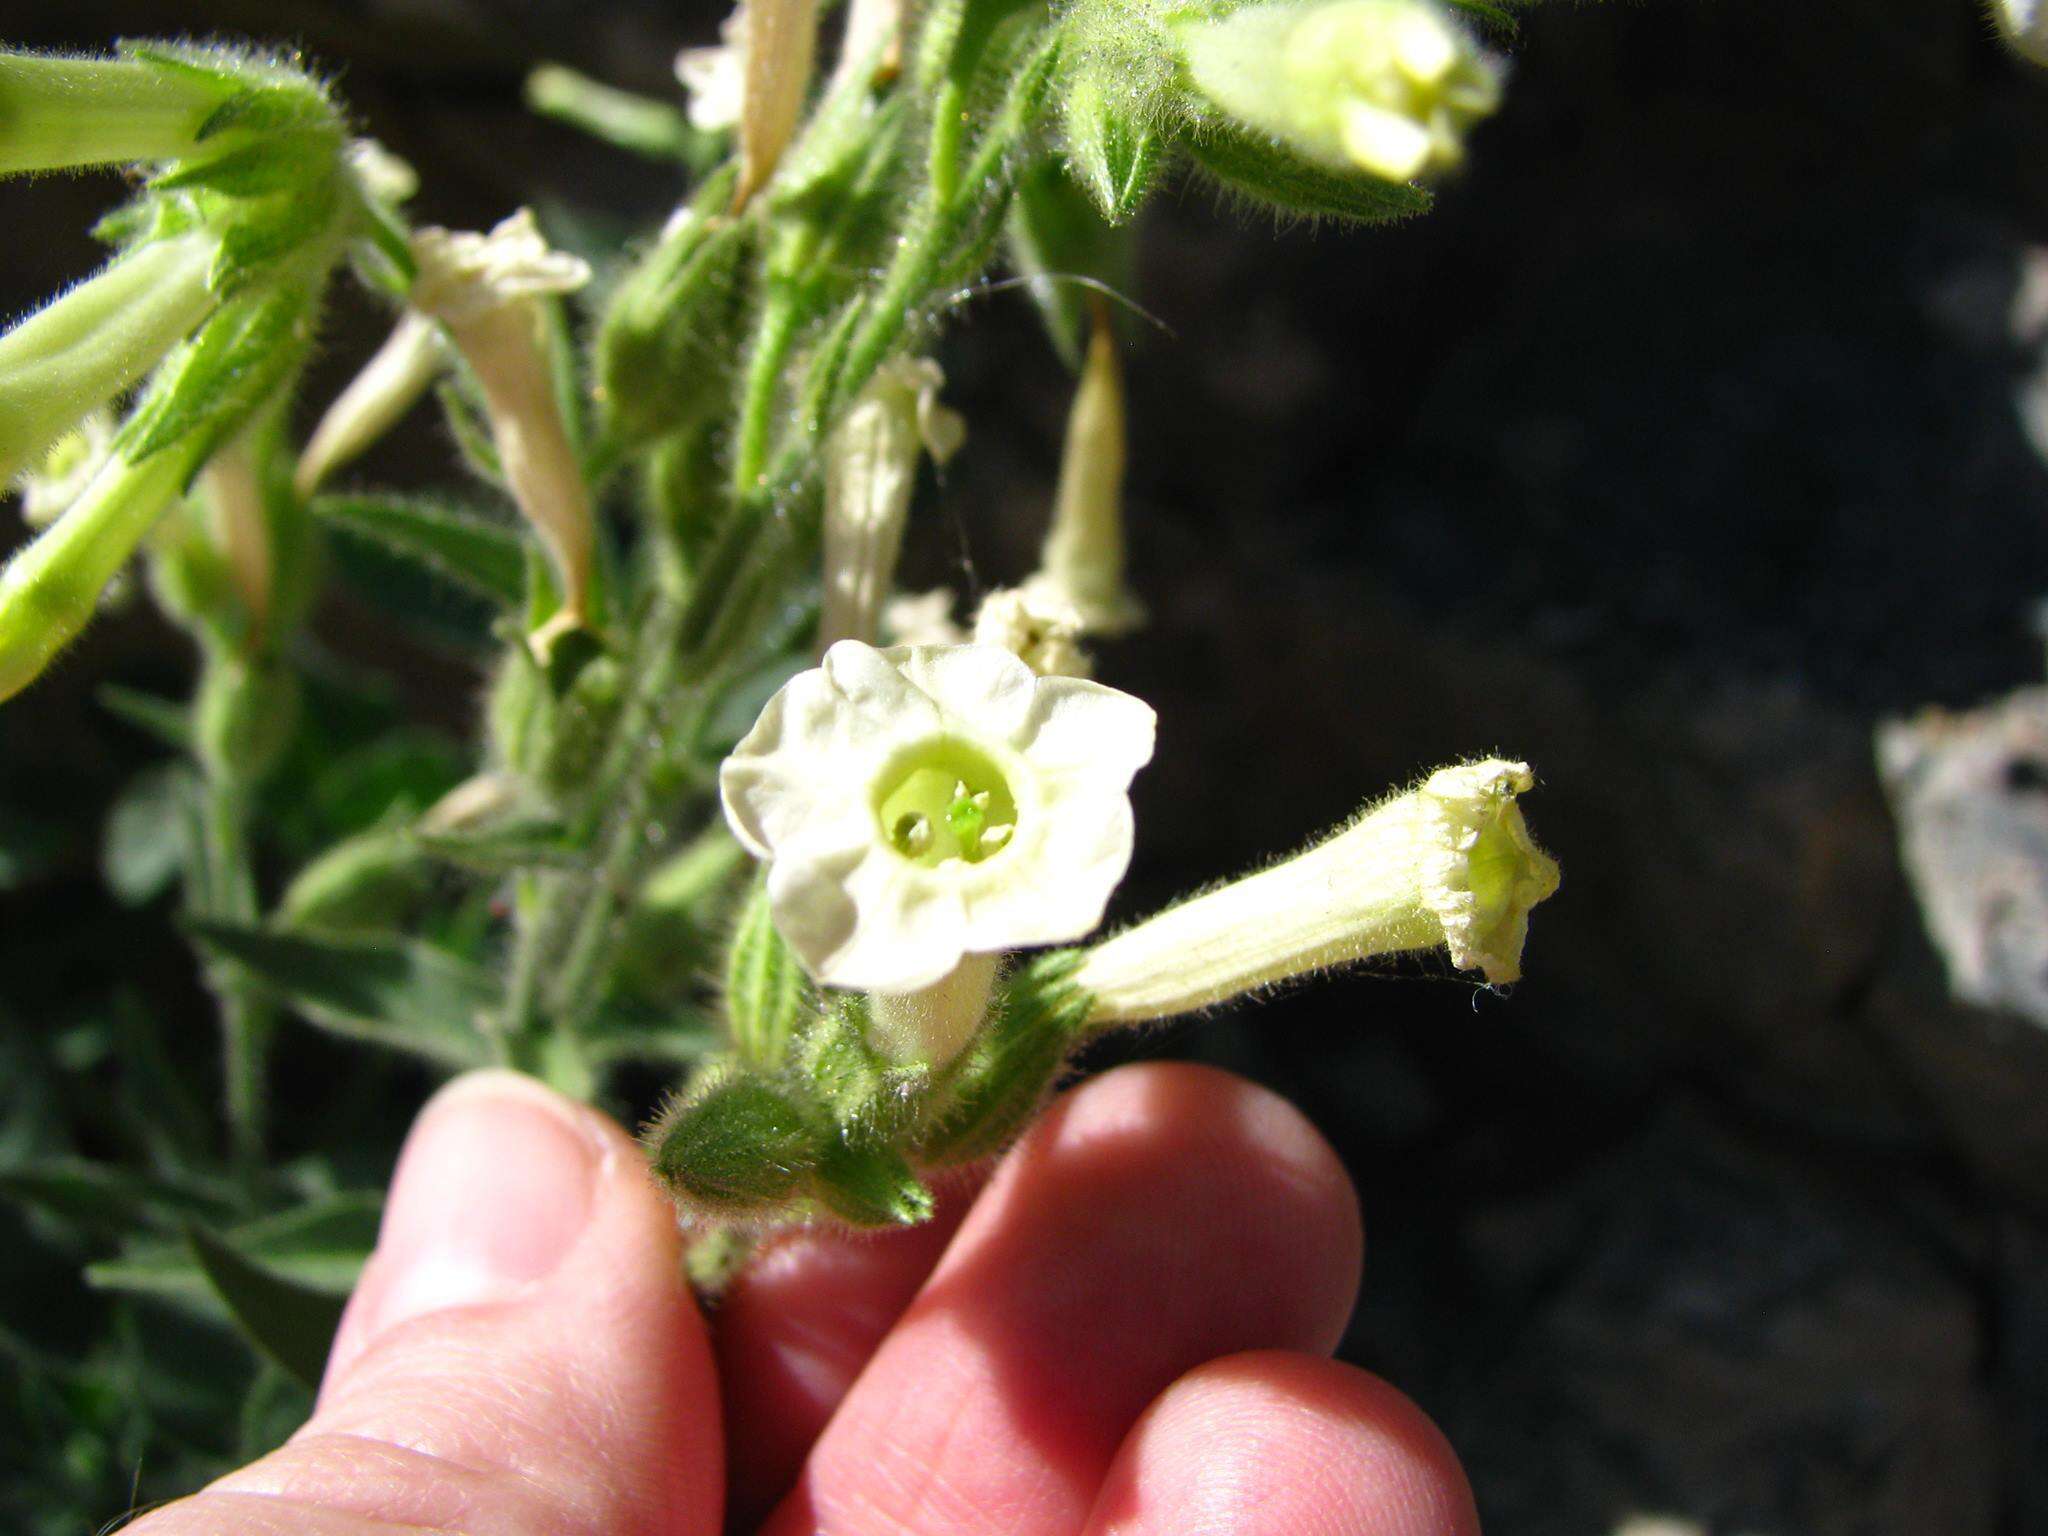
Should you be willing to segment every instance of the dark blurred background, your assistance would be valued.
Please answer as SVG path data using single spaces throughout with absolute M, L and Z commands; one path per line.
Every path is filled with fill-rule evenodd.
M 1144 1042 L 1226 1063 L 1294 1097 L 1343 1151 L 1366 1201 L 1369 1282 L 1344 1352 L 1415 1394 L 1465 1455 L 1490 1530 L 1509 1536 L 1605 1536 L 1633 1513 L 1678 1516 L 1717 1536 L 2048 1531 L 2048 1031 L 2015 1011 L 1954 1004 L 1902 867 L 1872 744 L 1881 721 L 1989 700 L 2042 677 L 2033 607 L 2048 590 L 2048 470 L 2024 433 L 2018 391 L 2043 362 L 2026 276 L 2048 234 L 2048 80 L 2003 55 L 1972 0 L 1667 0 L 1541 7 L 1523 24 L 1507 106 L 1428 219 L 1370 233 L 1273 228 L 1190 182 L 1160 198 L 1145 226 L 1138 298 L 1165 323 L 1133 356 L 1132 569 L 1154 623 L 1101 657 L 1101 675 L 1159 706 L 1160 753 L 1138 786 L 1140 854 L 1119 906 L 1128 915 L 1299 841 L 1437 762 L 1498 748 L 1538 766 L 1529 819 L 1565 868 L 1563 892 L 1535 916 L 1526 980 L 1509 998 L 1475 991 L 1433 963 L 1344 977 Z M 673 205 L 672 178 L 523 113 L 522 73 L 545 58 L 664 96 L 676 47 L 712 40 L 721 8 L 704 0 L 0 3 L 7 42 L 84 49 L 123 35 L 222 32 L 293 41 L 332 68 L 363 126 L 423 172 L 416 218 L 476 227 L 524 202 L 593 240 L 617 240 Z M 122 908 L 97 883 L 101 817 L 153 747 L 93 703 L 106 681 L 180 691 L 184 644 L 138 604 L 0 717 L 0 805 L 13 861 L 0 870 L 0 1020 L 50 1037 L 111 999 L 157 1012 L 195 1055 L 212 1051 L 206 1005 L 164 905 Z M 1030 569 L 1069 385 L 1018 294 L 973 298 L 941 355 L 973 433 L 917 533 L 912 583 L 999 584 Z M 280 1062 L 285 1137 L 344 1149 L 374 1183 L 425 1083 L 297 1032 Z M 111 177 L 0 188 L 0 310 L 17 311 L 93 262 L 86 226 L 120 191 Z M 391 626 L 372 593 L 340 591 L 318 620 L 333 651 L 391 671 L 420 726 L 465 736 L 477 688 L 468 662 Z M 343 304 L 311 398 L 327 396 L 375 342 L 372 311 Z M 370 468 L 396 481 L 447 475 L 427 413 Z M 2040 817 L 2045 771 L 2009 773 L 2013 817 Z M 55 1273 L 31 1275 L 53 1333 L 74 1326 Z

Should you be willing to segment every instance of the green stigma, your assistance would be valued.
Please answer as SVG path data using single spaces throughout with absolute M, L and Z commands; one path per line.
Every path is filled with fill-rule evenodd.
M 934 868 L 952 859 L 978 864 L 1008 847 L 1016 828 L 1016 804 L 1001 770 L 984 752 L 956 739 L 940 738 L 919 744 L 896 757 L 879 779 L 874 802 L 878 825 L 886 841 L 903 859 Z

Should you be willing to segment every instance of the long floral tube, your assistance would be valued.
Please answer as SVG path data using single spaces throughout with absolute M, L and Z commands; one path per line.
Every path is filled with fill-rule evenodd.
M 138 381 L 213 310 L 217 301 L 206 280 L 218 246 L 214 236 L 197 232 L 147 244 L 113 261 L 96 276 L 80 284 L 0 336 L 0 482 L 13 477 L 38 454 L 93 410 Z

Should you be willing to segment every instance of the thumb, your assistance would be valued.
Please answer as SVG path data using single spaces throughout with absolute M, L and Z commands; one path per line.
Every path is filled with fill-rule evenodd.
M 618 1125 L 516 1074 L 485 1071 L 455 1081 L 424 1109 L 401 1154 L 376 1249 L 342 1321 L 313 1418 L 284 1448 L 133 1527 L 146 1535 L 365 1536 L 394 1527 L 557 1536 L 714 1536 L 722 1516 L 722 1452 L 714 1369 L 703 1327 L 683 1280 L 674 1218 Z

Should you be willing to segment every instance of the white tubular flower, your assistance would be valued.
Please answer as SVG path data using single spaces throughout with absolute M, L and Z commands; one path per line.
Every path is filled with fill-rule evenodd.
M 718 132 L 734 128 L 740 120 L 744 80 L 744 57 L 747 34 L 747 14 L 745 4 L 738 5 L 721 25 L 719 45 L 682 50 L 674 60 L 674 73 L 690 97 L 687 113 L 690 123 L 701 132 Z
M 1219 19 L 1191 22 L 1181 29 L 1189 72 L 1196 87 L 1224 112 L 1336 168 L 1355 168 L 1402 183 L 1461 162 L 1467 129 L 1499 107 L 1502 66 L 1433 0 L 1283 0 L 1237 10 Z
M 2017 52 L 2034 63 L 2048 65 L 2048 0 L 1992 0 L 1992 11 L 2002 34 Z
M 114 428 L 110 414 L 97 409 L 52 443 L 35 466 L 21 474 L 16 481 L 22 519 L 29 527 L 41 529 L 54 521 L 76 500 L 111 454 Z
M 1079 643 L 1085 628 L 1080 613 L 1055 592 L 1028 587 L 1021 589 L 1000 589 L 987 594 L 976 614 L 974 640 L 979 644 L 1000 646 L 1018 655 L 1034 672 L 1042 676 L 1086 677 L 1092 673 L 1091 661 Z
M 1387 801 L 1302 855 L 1168 909 L 1086 951 L 1074 982 L 1095 998 L 1094 1023 L 1113 1024 L 1160 1018 L 1203 1007 L 1297 975 L 1384 954 L 1446 946 L 1455 967 L 1480 971 L 1491 985 L 1518 980 L 1530 909 L 1558 889 L 1559 867 L 1531 839 L 1515 799 L 1535 782 L 1526 764 L 1491 760 L 1439 769 L 1419 788 Z
M 1013 654 L 988 646 L 875 648 L 847 640 L 780 690 L 720 770 L 725 815 L 742 845 L 769 865 L 767 888 L 775 924 L 803 963 L 825 985 L 891 993 L 915 992 L 948 977 L 966 956 L 1067 941 L 1093 930 L 1129 861 L 1133 831 L 1128 785 L 1153 751 L 1155 716 L 1142 701 L 1090 681 L 1037 677 Z
M 550 626 L 569 627 L 587 621 L 595 526 L 581 469 L 562 419 L 545 350 L 539 298 L 580 289 L 590 278 L 590 267 L 579 258 L 549 249 L 529 210 L 522 209 L 485 234 L 429 228 L 412 239 L 418 274 L 410 297 L 414 308 L 441 323 L 482 386 L 498 456 L 515 503 L 547 547 L 563 592 L 563 607 Z
M 872 643 L 898 562 L 920 451 L 943 463 L 964 441 L 964 422 L 936 400 L 944 375 L 929 359 L 898 359 L 882 367 L 834 433 L 826 452 L 823 527 L 823 566 L 819 646 L 821 652 L 843 638 Z
M 323 416 L 301 456 L 294 474 L 294 489 L 301 498 L 310 497 L 334 471 L 358 457 L 390 430 L 430 387 L 447 363 L 446 347 L 437 324 L 416 310 L 407 310 L 385 342 Z
M 1069 414 L 1053 517 L 1041 555 L 1041 568 L 1022 588 L 1042 614 L 1074 613 L 1084 632 L 1114 636 L 1142 624 L 1144 608 L 1124 585 L 1123 487 L 1126 459 L 1126 419 L 1122 373 L 1113 332 L 1105 314 L 1097 312 L 1082 373 Z

